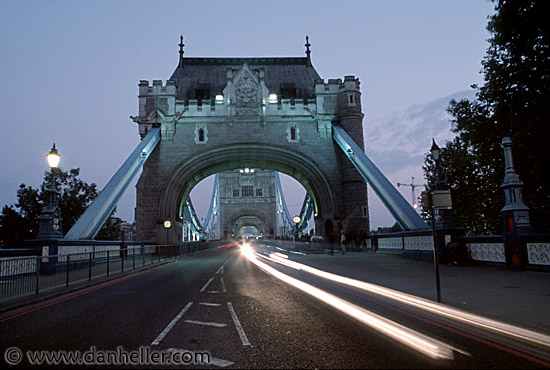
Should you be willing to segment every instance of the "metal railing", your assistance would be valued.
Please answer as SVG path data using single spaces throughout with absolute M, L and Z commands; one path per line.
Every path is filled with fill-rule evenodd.
M 174 245 L 132 245 L 116 249 L 96 250 L 76 253 L 41 256 L 10 257 L 0 259 L 0 298 L 32 293 L 36 294 L 45 289 L 58 286 L 69 286 L 77 282 L 90 281 L 95 278 L 106 277 L 112 275 L 121 275 L 134 270 L 182 256 L 193 255 L 209 247 L 206 243 L 186 243 Z

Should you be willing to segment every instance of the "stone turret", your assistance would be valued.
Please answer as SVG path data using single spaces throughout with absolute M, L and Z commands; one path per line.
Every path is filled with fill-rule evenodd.
M 368 232 L 368 223 L 364 222 L 368 219 L 367 196 L 367 187 L 364 179 L 349 160 L 340 152 L 338 155 L 342 175 L 343 213 L 347 216 L 340 221 L 342 230 L 352 238 L 362 231 Z M 344 81 L 339 84 L 337 103 L 337 122 L 353 139 L 362 150 L 364 150 L 363 125 L 362 121 L 364 116 L 362 112 L 361 103 L 360 83 L 358 79 L 353 76 L 345 76 Z

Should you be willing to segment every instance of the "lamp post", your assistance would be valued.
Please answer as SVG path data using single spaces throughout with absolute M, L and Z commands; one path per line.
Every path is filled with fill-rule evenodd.
M 436 282 L 437 302 L 441 302 L 440 283 L 439 268 L 438 247 L 436 230 L 435 221 L 435 209 L 433 203 L 433 197 L 430 202 L 431 204 L 431 213 L 432 231 L 433 237 L 434 259 L 434 263 Z M 434 184 L 435 190 L 439 190 L 440 183 L 439 166 L 440 153 L 440 149 L 435 142 L 434 138 L 430 151 L 432 156 L 435 162 L 435 168 L 436 176 Z
M 170 229 L 172 225 L 171 226 L 171 221 L 167 220 L 165 221 L 164 221 L 163 225 L 166 230 L 167 238 L 167 244 L 169 244 L 169 229 Z
M 43 209 L 41 214 L 38 218 L 39 224 L 39 231 L 37 239 L 46 239 L 50 240 L 63 238 L 61 223 L 61 217 L 58 202 L 58 195 L 59 193 L 57 189 L 55 177 L 56 173 L 55 172 L 60 160 L 60 156 L 54 143 L 52 148 L 47 157 L 48 163 L 51 169 L 50 182 L 47 189 L 48 193 L 48 200 Z

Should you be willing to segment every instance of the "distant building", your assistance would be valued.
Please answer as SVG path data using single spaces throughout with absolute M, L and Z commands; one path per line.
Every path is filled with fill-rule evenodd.
M 278 222 L 276 201 L 275 172 L 270 170 L 244 168 L 220 173 L 219 180 L 220 214 L 220 225 L 223 238 L 238 237 L 249 235 L 277 235 L 278 229 Z

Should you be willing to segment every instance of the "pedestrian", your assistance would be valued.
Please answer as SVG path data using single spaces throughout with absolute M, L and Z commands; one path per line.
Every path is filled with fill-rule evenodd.
M 341 239 L 340 239 L 342 254 L 345 255 L 346 253 L 346 249 L 345 244 L 346 238 L 344 232 L 345 231 L 341 231 Z

